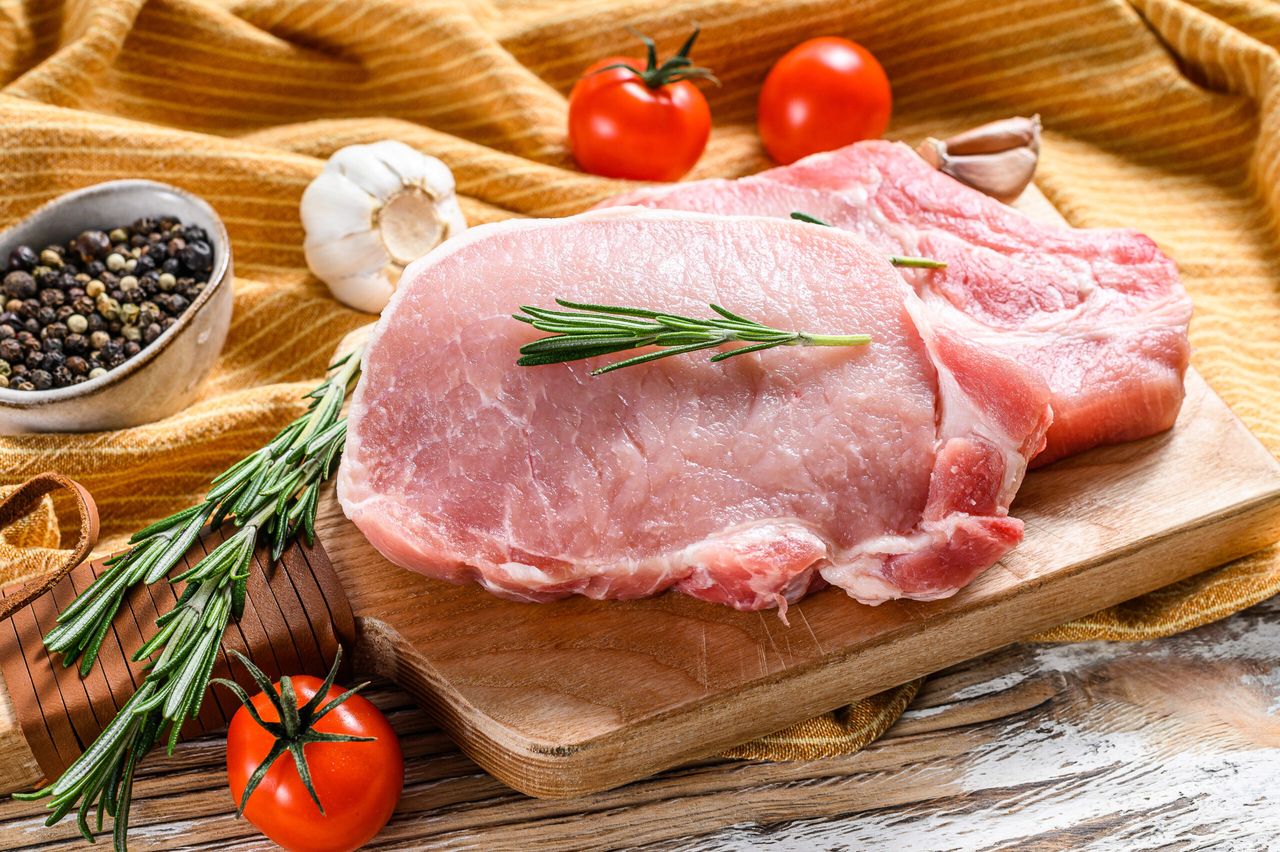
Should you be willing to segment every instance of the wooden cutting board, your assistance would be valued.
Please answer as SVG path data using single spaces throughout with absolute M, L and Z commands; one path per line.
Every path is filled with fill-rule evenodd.
M 427 579 L 387 563 L 340 512 L 331 487 L 323 494 L 318 521 L 318 536 L 343 582 L 358 620 L 357 667 L 395 679 L 427 707 L 472 758 L 507 784 L 535 796 L 570 796 L 609 788 L 706 755 L 1023 638 L 1029 634 L 1134 597 L 1280 540 L 1280 466 L 1194 371 L 1188 373 L 1186 402 L 1173 430 L 1143 441 L 1093 451 L 1030 474 L 1011 511 L 1027 524 L 1026 541 L 974 583 L 949 600 L 864 606 L 831 588 L 790 607 L 788 627 L 773 612 L 743 613 L 672 594 L 630 603 L 577 599 L 536 606 L 502 601 L 473 586 L 459 587 Z M 32 784 L 33 763 L 0 687 L 0 790 Z M 1056 215 L 1038 195 L 1029 204 L 1043 217 Z
M 602 602 L 578 599 L 539 605 L 503 601 L 474 586 L 460 587 L 424 578 L 387 563 L 342 514 L 330 489 L 320 507 L 319 536 L 351 599 L 361 636 L 358 665 L 392 678 L 415 696 L 475 761 L 509 785 L 534 796 L 570 796 L 609 788 L 718 751 L 1197 573 L 1280 540 L 1280 466 L 1193 371 L 1181 415 L 1172 431 L 1140 442 L 1093 451 L 1029 474 L 1011 512 L 1026 522 L 1026 538 L 1013 552 L 955 597 L 938 602 L 892 602 L 870 608 L 831 588 L 790 607 L 788 628 L 774 612 L 743 613 L 672 594 L 636 602 Z

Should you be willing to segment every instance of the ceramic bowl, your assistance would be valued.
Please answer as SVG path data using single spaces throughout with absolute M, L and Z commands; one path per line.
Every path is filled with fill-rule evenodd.
M 42 391 L 20 391 L 0 387 L 0 434 L 112 430 L 151 422 L 177 412 L 192 400 L 202 379 L 209 373 L 225 342 L 232 310 L 232 259 L 227 231 L 212 207 L 199 198 L 177 187 L 146 180 L 121 180 L 102 183 L 61 196 L 35 211 L 25 220 L 0 235 L 0 261 L 21 243 L 37 249 L 51 243 L 64 243 L 84 230 L 116 228 L 142 217 L 170 215 L 208 232 L 215 259 L 208 285 L 171 327 L 141 352 L 118 367 L 81 384 Z

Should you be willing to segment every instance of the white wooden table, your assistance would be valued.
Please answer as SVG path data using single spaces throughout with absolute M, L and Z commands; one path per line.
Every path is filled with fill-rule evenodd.
M 406 791 L 396 816 L 375 845 L 398 849 L 562 850 L 646 847 L 677 850 L 949 849 L 1280 849 L 1280 603 L 1278 598 L 1215 625 L 1166 639 L 1134 644 L 1022 645 L 953 668 L 930 679 L 908 712 L 884 739 L 859 754 L 809 763 L 704 762 L 611 792 L 569 801 L 535 801 L 507 789 L 464 758 L 394 686 L 373 692 L 402 735 L 407 757 Z M 136 788 L 131 849 L 268 849 L 272 846 L 234 816 L 222 769 L 223 740 L 210 736 L 181 746 L 172 758 L 152 758 Z M 0 850 L 84 848 L 69 822 L 46 830 L 39 807 L 7 800 L 0 804 Z

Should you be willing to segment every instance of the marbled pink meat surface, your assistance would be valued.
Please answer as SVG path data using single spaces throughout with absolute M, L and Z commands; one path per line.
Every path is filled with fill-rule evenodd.
M 1183 377 L 1189 361 L 1188 325 L 1192 308 L 1173 263 L 1148 237 L 1131 230 L 1077 229 L 1034 222 L 1021 213 L 935 171 L 905 145 L 872 140 L 737 180 L 706 180 L 644 189 L 606 201 L 603 206 L 634 205 L 736 215 L 788 216 L 797 209 L 863 236 L 887 253 L 929 256 L 949 263 L 945 270 L 900 269 L 924 300 L 956 308 L 965 334 L 985 347 L 996 348 L 1036 371 L 1051 389 L 1054 418 L 1045 450 L 1034 462 L 1039 465 L 1100 445 L 1144 437 L 1171 427 L 1183 399 Z
M 853 234 L 781 220 L 631 209 L 553 220 L 520 220 L 476 227 L 411 266 L 373 333 L 351 406 L 349 435 L 337 482 L 343 510 L 382 554 L 398 565 L 453 582 L 476 582 L 500 596 L 538 602 L 578 593 L 596 598 L 637 598 L 669 589 L 746 610 L 783 606 L 830 582 L 864 602 L 945 597 L 963 586 L 1020 540 L 1023 525 L 1006 514 L 1030 456 L 1040 449 L 1050 419 L 1047 388 L 1021 367 L 956 335 L 914 293 L 877 250 Z M 542 335 L 509 317 L 522 304 L 552 306 L 555 296 L 581 301 L 649 306 L 704 316 L 711 301 L 775 326 L 831 333 L 868 332 L 874 341 L 865 347 L 773 349 L 712 365 L 701 352 L 591 378 L 588 371 L 612 358 L 533 368 L 515 366 L 519 346 Z

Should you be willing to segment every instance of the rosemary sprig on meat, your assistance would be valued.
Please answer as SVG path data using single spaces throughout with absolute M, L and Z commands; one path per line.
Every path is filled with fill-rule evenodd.
M 719 362 L 735 356 L 782 346 L 854 346 L 870 344 L 872 338 L 866 334 L 835 335 L 776 329 L 734 313 L 716 304 L 708 306 L 719 316 L 711 318 L 697 318 L 638 308 L 589 304 L 556 299 L 558 305 L 569 310 L 562 311 L 525 306 L 513 318 L 552 335 L 524 345 L 520 351 L 519 366 L 536 366 L 567 362 L 652 346 L 660 349 L 600 367 L 590 373 L 596 376 L 627 367 L 736 342 L 749 344 L 712 355 L 710 362 Z
M 897 267 L 903 267 L 937 269 L 946 268 L 946 262 L 924 257 L 894 255 L 889 258 L 891 264 Z M 800 211 L 794 211 L 789 215 L 792 219 L 803 222 L 828 227 L 833 227 L 827 222 L 819 218 Z
M 345 440 L 347 419 L 340 417 L 343 401 L 359 374 L 359 350 L 332 365 L 333 374 L 310 393 L 308 411 L 284 428 L 271 442 L 215 478 L 205 500 L 135 533 L 129 550 L 107 561 L 108 568 L 58 616 L 59 623 L 45 638 L 46 647 L 62 654 L 65 666 L 79 658 L 81 675 L 87 674 L 127 592 L 140 583 L 154 583 L 170 574 L 206 525 L 214 529 L 230 519 L 238 529 L 189 569 L 170 580 L 186 584 L 174 608 L 157 618 L 157 632 L 134 654 L 134 661 L 151 660 L 141 686 L 92 744 L 51 784 L 17 799 L 50 799 L 47 825 L 53 825 L 75 808 L 80 834 L 92 842 L 88 814 L 96 806 L 98 831 L 107 815 L 113 816 L 115 849 L 125 848 L 134 771 L 168 726 L 168 751 L 173 752 L 183 723 L 199 713 L 228 623 L 243 614 L 255 548 L 261 540 L 270 542 L 273 562 L 300 532 L 312 544 L 320 485 L 331 475 Z

